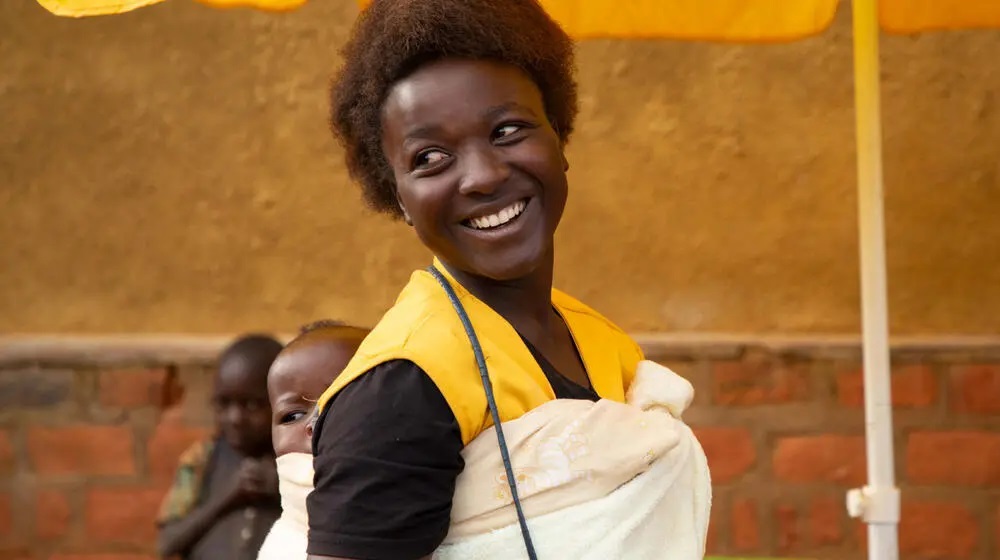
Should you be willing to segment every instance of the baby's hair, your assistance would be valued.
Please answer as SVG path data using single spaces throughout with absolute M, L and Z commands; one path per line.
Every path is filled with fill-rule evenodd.
M 370 331 L 365 328 L 354 326 L 338 320 L 330 319 L 321 319 L 306 324 L 299 328 L 299 333 L 284 347 L 287 349 L 291 348 L 311 338 L 322 335 L 329 335 L 359 344 L 367 336 Z
M 341 321 L 330 319 L 321 319 L 301 326 L 299 330 L 298 337 L 318 329 L 340 327 L 345 327 L 350 326 Z

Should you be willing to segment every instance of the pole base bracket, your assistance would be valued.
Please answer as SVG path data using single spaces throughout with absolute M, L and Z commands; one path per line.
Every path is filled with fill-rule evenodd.
M 861 518 L 865 523 L 874 524 L 898 524 L 900 517 L 900 491 L 897 487 L 875 486 L 866 486 L 862 488 L 849 490 L 846 497 L 847 511 L 852 518 Z

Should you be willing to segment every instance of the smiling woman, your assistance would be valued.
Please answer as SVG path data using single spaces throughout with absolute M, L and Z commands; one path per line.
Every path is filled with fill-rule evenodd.
M 346 62 L 333 87 L 333 128 L 345 148 L 348 167 L 373 208 L 405 221 L 436 258 L 429 272 L 418 271 L 322 399 L 314 436 L 316 487 L 308 498 L 309 551 L 313 558 L 520 558 L 533 551 L 523 514 L 539 527 L 537 550 L 545 557 L 609 558 L 625 553 L 630 558 L 699 558 L 703 555 L 709 488 L 703 453 L 687 428 L 675 418 L 690 400 L 690 384 L 645 362 L 637 345 L 614 324 L 553 286 L 554 238 L 568 198 L 566 146 L 576 113 L 572 42 L 535 1 L 451 0 L 377 0 L 362 14 L 344 51 Z M 571 518 L 581 520 L 597 543 L 572 532 Z M 498 453 L 494 420 L 511 436 Z M 664 516 L 679 513 L 674 532 L 663 530 Z M 649 496 L 644 505 L 636 508 L 635 495 Z M 613 500 L 590 510 L 592 500 Z M 645 401 L 646 409 L 624 403 Z M 646 493 L 645 480 L 658 490 Z
M 552 266 L 553 235 L 563 213 L 567 199 L 566 163 L 561 140 L 546 117 L 542 93 L 527 74 L 510 65 L 480 60 L 446 59 L 425 65 L 390 88 L 383 110 L 383 148 L 394 176 L 399 209 L 425 245 L 451 269 L 499 281 L 518 280 Z

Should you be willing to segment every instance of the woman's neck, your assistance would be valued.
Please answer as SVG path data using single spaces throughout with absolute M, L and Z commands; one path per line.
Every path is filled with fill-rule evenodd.
M 499 281 L 467 273 L 445 265 L 452 276 L 468 291 L 486 304 L 505 319 L 521 334 L 531 340 L 549 336 L 553 328 L 553 322 L 556 317 L 552 307 L 551 298 L 554 258 L 550 254 L 545 263 L 527 276 L 515 280 Z

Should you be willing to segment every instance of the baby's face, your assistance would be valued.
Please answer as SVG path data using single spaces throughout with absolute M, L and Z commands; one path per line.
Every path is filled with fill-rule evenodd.
M 281 456 L 291 452 L 311 453 L 311 432 L 309 428 L 309 416 L 319 398 L 353 356 L 354 348 L 348 343 L 333 339 L 320 339 L 303 342 L 281 353 L 272 366 L 268 378 L 268 394 L 272 411 L 272 439 L 276 455 Z

